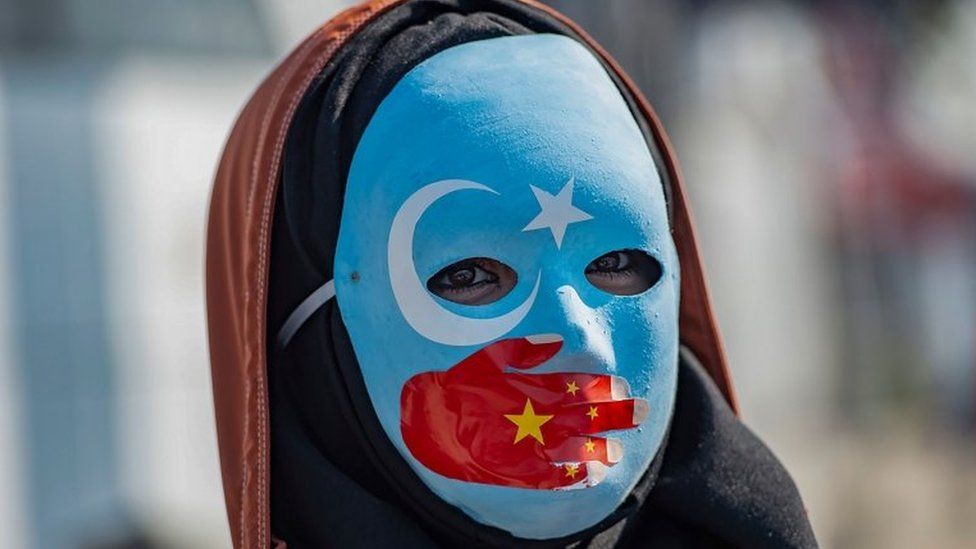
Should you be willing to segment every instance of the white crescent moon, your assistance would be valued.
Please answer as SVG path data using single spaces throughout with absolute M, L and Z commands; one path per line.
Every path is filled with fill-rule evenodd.
M 403 316 L 413 329 L 425 338 L 442 344 L 456 346 L 478 345 L 499 337 L 510 331 L 525 317 L 535 300 L 539 287 L 541 277 L 540 273 L 530 294 L 519 306 L 507 313 L 494 318 L 471 318 L 456 314 L 442 307 L 429 292 L 417 273 L 413 258 L 413 242 L 416 224 L 428 208 L 435 202 L 448 194 L 462 190 L 479 190 L 499 194 L 492 189 L 482 184 L 466 180 L 452 179 L 434 182 L 423 187 L 410 196 L 402 205 L 393 219 L 388 241 L 388 263 L 390 280 L 394 296 Z

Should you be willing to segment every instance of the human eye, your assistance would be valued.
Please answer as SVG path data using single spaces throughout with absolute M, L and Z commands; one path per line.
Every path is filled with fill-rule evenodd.
M 517 273 L 507 265 L 495 259 L 482 257 L 463 259 L 440 270 L 428 280 L 427 287 L 430 292 L 444 299 L 464 305 L 483 305 L 495 302 L 508 294 L 517 282 Z
M 661 278 L 663 271 L 660 263 L 648 254 L 638 250 L 615 250 L 602 255 L 590 262 L 585 270 L 585 275 L 590 283 L 602 290 L 615 295 L 635 295 L 643 292 L 651 287 Z

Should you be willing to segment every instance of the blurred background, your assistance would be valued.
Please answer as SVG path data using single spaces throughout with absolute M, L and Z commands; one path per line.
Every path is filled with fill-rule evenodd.
M 976 547 L 976 0 L 769 2 L 662 0 L 555 0 L 551 3 L 583 24 L 621 61 L 656 106 L 673 138 L 689 185 L 716 304 L 747 423 L 764 438 L 796 477 L 822 546 L 844 548 Z M 336 0 L 0 0 L 0 546 L 32 548 L 229 547 L 219 479 L 206 345 L 202 263 L 205 216 L 214 166 L 235 114 L 275 61 L 322 21 L 352 2 Z

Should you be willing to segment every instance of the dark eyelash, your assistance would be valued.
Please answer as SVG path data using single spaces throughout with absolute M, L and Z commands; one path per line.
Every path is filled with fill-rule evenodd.
M 631 264 L 627 267 L 613 271 L 603 271 L 598 269 L 586 270 L 586 274 L 594 274 L 600 276 L 605 276 L 609 278 L 612 278 L 619 275 L 629 276 L 633 275 L 636 270 L 637 266 L 635 265 L 633 260 L 631 260 Z
M 487 284 L 493 284 L 497 283 L 497 280 L 483 280 L 469 286 L 458 288 L 448 286 L 438 287 L 439 290 L 445 293 L 454 294 L 463 293 L 471 291 L 479 288 Z
M 592 274 L 594 274 L 611 279 L 611 280 L 620 277 L 629 277 L 634 276 L 636 270 L 632 267 L 628 267 L 617 271 L 597 271 Z
M 470 291 L 474 289 L 479 288 L 486 284 L 497 284 L 499 280 L 498 275 L 486 269 L 481 261 L 474 260 L 469 262 L 458 265 L 457 270 L 473 267 L 482 271 L 488 275 L 488 279 L 480 281 L 468 286 L 456 288 L 447 284 L 436 284 L 435 287 L 442 292 L 456 294 Z

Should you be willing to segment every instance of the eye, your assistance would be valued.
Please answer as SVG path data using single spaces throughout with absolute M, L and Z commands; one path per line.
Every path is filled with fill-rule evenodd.
M 637 250 L 617 250 L 603 255 L 592 261 L 585 269 L 585 274 L 590 283 L 603 291 L 616 295 L 635 295 L 643 292 L 653 286 L 662 276 L 662 267 L 658 261 L 644 252 Z
M 464 305 L 482 305 L 494 302 L 508 294 L 517 282 L 517 274 L 507 265 L 491 258 L 468 258 L 450 265 L 441 270 L 430 278 L 427 283 L 428 290 L 441 298 Z

